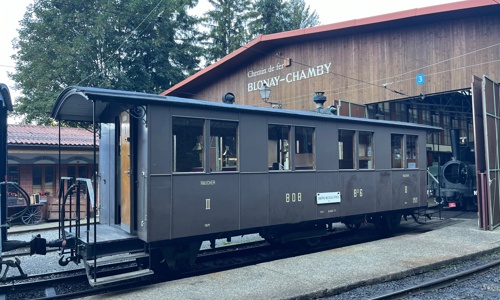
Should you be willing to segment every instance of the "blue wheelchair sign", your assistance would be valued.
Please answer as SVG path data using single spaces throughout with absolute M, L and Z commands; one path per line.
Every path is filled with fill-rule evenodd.
M 425 75 L 423 74 L 418 74 L 416 77 L 416 83 L 417 85 L 421 85 L 425 83 Z

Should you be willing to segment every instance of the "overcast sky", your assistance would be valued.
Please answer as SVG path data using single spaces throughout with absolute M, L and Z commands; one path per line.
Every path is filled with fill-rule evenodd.
M 322 25 L 344 21 L 348 20 L 357 19 L 399 11 L 453 2 L 458 0 L 354 0 L 305 0 L 310 7 L 318 13 Z M 18 94 L 13 90 L 13 82 L 8 78 L 7 73 L 13 71 L 14 62 L 9 57 L 14 54 L 11 41 L 17 36 L 17 29 L 19 26 L 19 22 L 23 17 L 26 7 L 34 0 L 16 0 L 11 1 L 0 10 L 0 17 L 2 28 L 0 31 L 0 40 L 3 44 L 0 48 L 0 83 L 8 84 L 12 96 L 15 100 Z M 198 5 L 194 12 L 198 13 L 202 13 L 211 7 L 207 0 L 200 0 Z

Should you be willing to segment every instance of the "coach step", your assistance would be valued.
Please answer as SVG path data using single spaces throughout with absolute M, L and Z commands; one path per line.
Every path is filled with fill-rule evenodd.
M 121 254 L 116 255 L 99 258 L 95 261 L 92 259 L 86 261 L 86 264 L 90 267 L 98 266 L 102 266 L 110 263 L 119 262 L 130 261 L 142 258 L 148 258 L 150 254 L 143 252 L 139 252 L 135 253 Z
M 143 270 L 138 270 L 126 273 L 115 275 L 105 277 L 95 278 L 95 279 L 88 276 L 89 282 L 89 284 L 93 287 L 106 284 L 127 280 L 140 277 L 153 275 L 154 273 L 152 270 L 148 269 L 141 269 Z

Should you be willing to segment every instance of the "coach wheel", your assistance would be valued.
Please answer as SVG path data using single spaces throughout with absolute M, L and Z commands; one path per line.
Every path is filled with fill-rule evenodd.
M 347 228 L 351 230 L 356 230 L 360 228 L 361 224 L 362 223 L 344 223 Z
M 377 217 L 379 218 L 374 219 L 374 224 L 376 228 L 382 232 L 386 232 L 386 233 L 394 230 L 395 229 L 400 225 L 402 216 L 401 214 L 391 214 L 393 215 L 388 215 Z
M 203 241 L 192 241 L 186 243 L 170 245 L 161 248 L 162 255 L 170 270 L 182 270 L 190 266 L 194 265 L 195 261 L 201 245 Z
M 21 217 L 22 222 L 27 225 L 34 225 L 39 223 L 42 219 L 43 215 L 42 210 L 38 207 L 28 207 L 24 214 Z
M 391 228 L 395 228 L 400 226 L 401 222 L 402 215 L 400 214 L 396 214 L 394 215 L 390 215 L 389 220 Z

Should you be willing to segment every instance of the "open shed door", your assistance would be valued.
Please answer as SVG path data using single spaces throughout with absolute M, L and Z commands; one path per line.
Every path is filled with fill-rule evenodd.
M 480 228 L 486 230 L 491 230 L 500 225 L 500 151 L 499 147 L 500 135 L 500 94 L 499 85 L 484 75 L 482 79 L 474 76 L 472 85 L 473 119 L 475 140 L 474 142 L 476 165 L 477 181 L 478 203 Z

